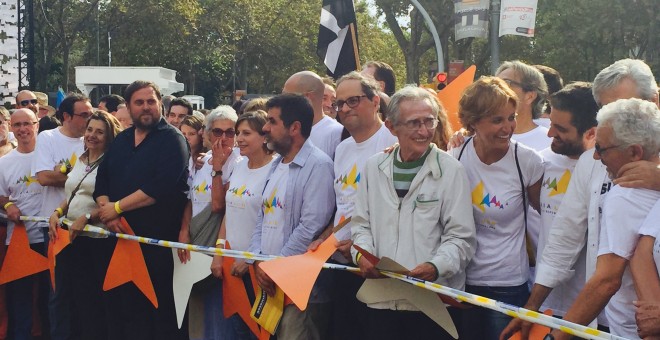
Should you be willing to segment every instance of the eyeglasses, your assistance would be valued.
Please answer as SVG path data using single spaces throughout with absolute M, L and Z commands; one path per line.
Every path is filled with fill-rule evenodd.
M 23 127 L 33 126 L 34 125 L 38 123 L 38 122 L 34 121 L 36 122 L 19 122 L 11 124 L 12 127 L 16 129 Z
M 401 123 L 400 125 L 405 127 L 406 129 L 411 130 L 416 130 L 420 129 L 422 125 L 426 127 L 426 129 L 431 130 L 435 129 L 437 126 L 439 122 L 436 118 L 429 118 L 431 117 L 421 120 L 411 120 Z
M 349 108 L 354 108 L 359 105 L 361 98 L 366 97 L 368 97 L 365 95 L 362 95 L 358 96 L 353 96 L 348 98 L 344 101 L 345 100 L 338 100 L 333 104 L 333 108 L 337 111 L 339 111 L 343 108 L 344 104 L 348 105 Z
M 215 129 L 211 129 L 211 131 L 214 136 L 219 138 L 223 136 L 224 135 L 229 138 L 231 138 L 235 137 L 236 133 L 234 129 L 230 128 L 230 129 L 225 130 L 218 128 L 213 128 Z
M 71 115 L 76 116 L 78 116 L 84 119 L 90 118 L 91 114 L 90 112 L 83 112 L 78 114 L 74 113 Z
M 36 99 L 30 99 L 26 100 L 23 100 L 19 102 L 21 106 L 26 106 L 30 104 L 36 105 L 38 102 L 38 100 Z
M 607 150 L 620 147 L 622 145 L 615 145 L 603 148 L 597 142 L 595 145 L 595 151 L 600 155 L 601 155 L 607 151 Z

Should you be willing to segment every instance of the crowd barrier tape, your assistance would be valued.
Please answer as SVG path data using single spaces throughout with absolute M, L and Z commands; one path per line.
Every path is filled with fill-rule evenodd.
M 560 330 L 571 335 L 586 339 L 630 340 L 628 339 L 589 327 L 553 317 L 537 312 L 484 297 L 398 273 L 386 271 L 379 271 L 385 276 L 403 281 L 416 286 L 446 295 L 460 301 L 479 306 L 505 314 L 511 317 L 518 318 L 537 324 Z M 204 253 L 208 255 L 216 255 L 251 260 L 266 261 L 278 258 L 275 256 L 258 254 L 242 251 L 195 245 L 171 241 L 167 241 L 151 238 L 112 232 L 102 228 L 87 224 L 83 231 L 134 241 L 141 243 Z M 323 268 L 356 272 L 360 272 L 359 268 L 344 265 L 325 263 Z M 21 221 L 42 222 L 48 222 L 50 218 L 44 217 L 20 216 Z M 60 218 L 62 224 L 71 225 L 72 221 L 65 218 Z M 6 218 L 5 214 L 0 213 L 0 217 Z

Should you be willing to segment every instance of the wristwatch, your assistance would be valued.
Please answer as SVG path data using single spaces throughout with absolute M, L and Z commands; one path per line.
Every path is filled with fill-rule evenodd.
M 213 170 L 212 169 L 211 176 L 213 177 L 220 176 L 224 175 L 223 174 L 222 170 L 217 171 Z
M 89 213 L 85 214 L 85 217 L 87 221 L 86 222 L 86 223 L 90 223 L 91 219 L 91 215 L 92 214 Z

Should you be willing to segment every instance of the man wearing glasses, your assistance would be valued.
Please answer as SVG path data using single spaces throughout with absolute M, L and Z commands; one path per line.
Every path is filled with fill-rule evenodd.
M 39 113 L 39 105 L 38 100 L 36 96 L 32 91 L 27 90 L 23 90 L 18 92 L 15 98 L 16 100 L 16 109 L 25 108 L 29 109 L 34 112 L 38 115 Z
M 408 86 L 394 94 L 388 107 L 388 116 L 385 123 L 394 136 L 398 137 L 399 145 L 390 153 L 380 153 L 368 159 L 362 172 L 352 215 L 351 230 L 353 243 L 378 257 L 387 256 L 410 270 L 408 275 L 424 280 L 463 290 L 465 282 L 465 269 L 476 250 L 476 232 L 472 210 L 470 189 L 466 172 L 457 160 L 432 144 L 433 136 L 438 123 L 437 117 L 442 108 L 429 92 L 420 88 Z M 366 328 L 368 339 L 434 338 L 439 339 L 454 339 L 447 332 L 406 300 L 391 300 L 368 305 Z M 372 262 L 351 248 L 351 259 L 358 265 L 364 278 L 378 278 L 379 275 Z M 450 308 L 450 314 L 456 319 L 457 311 Z
M 67 175 L 84 150 L 83 138 L 87 119 L 92 113 L 93 108 L 88 98 L 79 94 L 72 94 L 65 98 L 60 105 L 56 115 L 62 123 L 61 127 L 55 129 L 44 131 L 38 136 L 35 150 L 35 156 L 32 163 L 32 173 L 44 188 L 44 193 L 39 216 L 50 216 L 65 198 L 64 185 L 67 179 Z M 58 269 L 55 276 L 56 290 L 52 292 L 49 299 L 50 321 L 52 339 L 64 339 L 69 338 L 71 331 L 71 283 L 67 282 L 71 277 L 70 270 L 71 260 L 70 249 L 66 248 L 58 257 Z M 41 223 L 45 234 L 48 229 L 48 223 Z

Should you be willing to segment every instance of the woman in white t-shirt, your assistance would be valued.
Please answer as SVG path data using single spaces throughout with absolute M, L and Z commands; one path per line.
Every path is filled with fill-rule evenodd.
M 203 142 L 203 136 L 204 122 L 199 118 L 195 116 L 186 116 L 182 121 L 179 128 L 189 144 L 190 150 L 188 184 L 190 188 L 196 169 L 195 165 L 197 160 L 201 154 L 206 152 L 207 150 Z
M 57 239 L 57 229 L 59 225 L 59 218 L 63 216 L 74 222 L 68 227 L 71 244 L 64 250 L 69 253 L 66 259 L 70 262 L 67 267 L 72 269 L 66 273 L 73 277 L 72 298 L 79 319 L 71 321 L 80 325 L 81 339 L 98 339 L 107 338 L 107 331 L 100 320 L 104 320 L 111 302 L 105 295 L 102 289 L 106 271 L 110 260 L 114 243 L 110 240 L 102 238 L 93 239 L 89 237 L 76 238 L 87 223 L 103 227 L 99 219 L 97 204 L 93 197 L 98 166 L 103 159 L 103 155 L 116 136 L 122 129 L 121 125 L 115 117 L 104 111 L 97 111 L 89 117 L 84 135 L 85 150 L 68 174 L 64 189 L 66 198 L 53 212 L 49 220 L 49 234 L 51 241 Z M 87 236 L 94 237 L 95 233 Z
M 502 79 L 492 77 L 482 77 L 466 89 L 459 103 L 459 117 L 462 123 L 474 136 L 466 141 L 462 147 L 450 151 L 465 166 L 472 192 L 472 205 L 477 233 L 477 252 L 466 269 L 466 291 L 512 305 L 521 306 L 525 304 L 529 293 L 526 282 L 529 276 L 528 255 L 526 251 L 526 217 L 528 203 L 538 210 L 543 170 L 542 158 L 529 147 L 510 141 L 516 126 L 516 116 L 517 96 Z M 466 310 L 463 320 L 464 326 L 460 334 L 467 339 L 497 339 L 511 318 L 503 314 L 479 307 Z
M 638 298 L 641 301 L 636 302 L 637 310 L 637 319 L 638 335 L 642 338 L 660 337 L 660 279 L 659 275 L 660 271 L 660 201 L 658 201 L 648 215 L 639 232 L 640 236 L 634 255 L 630 261 L 630 268 Z

